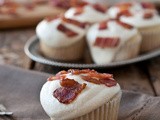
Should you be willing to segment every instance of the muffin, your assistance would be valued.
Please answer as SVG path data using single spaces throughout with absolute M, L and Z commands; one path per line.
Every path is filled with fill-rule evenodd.
M 57 74 L 56 75 L 49 78 L 48 79 L 48 80 L 43 86 L 41 90 L 40 97 L 41 104 L 45 111 L 49 116 L 52 120 L 115 120 L 117 119 L 120 100 L 121 98 L 121 92 L 119 84 L 114 80 L 112 75 L 111 74 L 103 73 L 99 73 L 93 70 L 86 69 L 82 70 L 74 70 L 73 69 L 66 71 L 62 71 Z
M 69 62 L 70 61 L 75 61 L 81 59 L 83 55 L 85 45 L 85 41 L 84 37 L 86 30 L 86 28 L 87 24 L 85 23 L 79 22 L 79 21 L 63 17 L 59 17 L 54 19 L 52 18 L 48 18 L 39 23 L 36 29 L 36 32 L 38 37 L 40 41 L 40 50 L 42 54 L 46 57 L 56 60 Z
M 107 64 L 111 62 L 118 61 L 120 61 L 136 57 L 139 53 L 141 42 L 141 36 L 136 28 L 128 24 L 116 19 L 109 19 L 109 20 L 101 22 L 102 23 L 97 23 L 90 27 L 87 34 L 87 42 L 90 50 L 91 56 L 93 60 L 96 64 Z
M 73 7 L 71 7 L 67 12 L 66 10 L 65 17 L 67 18 L 71 18 L 77 20 L 81 22 L 86 22 L 90 24 L 91 24 L 105 20 L 109 18 L 107 11 L 107 7 L 105 7 L 99 4 L 84 4 L 83 6 Z
M 147 52 L 149 51 L 157 48 L 160 47 L 160 17 L 153 4 L 149 3 L 144 3 L 130 2 L 128 3 L 122 3 L 114 6 L 108 10 L 108 12 L 112 18 L 118 17 L 116 18 L 118 18 L 122 21 L 132 25 L 136 27 L 137 27 L 140 32 L 142 36 L 142 39 L 141 52 Z

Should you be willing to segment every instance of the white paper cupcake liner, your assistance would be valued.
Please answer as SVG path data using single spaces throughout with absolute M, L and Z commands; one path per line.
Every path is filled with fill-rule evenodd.
M 143 52 L 147 52 L 155 49 L 159 47 L 160 47 L 160 25 L 153 27 L 149 29 L 150 28 L 145 29 L 145 28 L 140 30 L 142 37 L 142 39 L 141 50 L 139 51 Z
M 42 43 L 42 40 L 40 43 L 40 52 L 46 57 L 54 60 L 63 61 L 75 61 L 81 59 L 84 53 L 85 44 L 85 40 L 83 39 L 82 39 L 71 45 L 66 47 L 56 48 L 45 45 L 47 44 Z
M 123 45 L 117 53 L 116 55 L 115 53 L 115 59 L 114 57 L 113 61 L 120 61 L 133 58 L 137 56 L 139 54 L 140 50 L 140 48 L 142 40 L 141 41 L 142 38 L 140 34 L 139 33 L 136 35 L 126 42 L 126 44 L 124 44 L 124 47 Z
M 108 102 L 102 106 L 95 110 L 87 114 L 75 119 L 71 119 L 74 120 L 117 120 L 119 108 L 121 98 L 122 92 L 117 93 L 109 102 Z

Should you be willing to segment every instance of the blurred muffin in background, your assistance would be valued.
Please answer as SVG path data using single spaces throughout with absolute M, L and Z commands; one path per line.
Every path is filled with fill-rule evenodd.
M 140 3 L 136 2 L 127 2 L 123 3 L 119 3 L 116 5 L 112 7 L 108 10 L 109 15 L 113 18 L 117 18 L 124 22 L 125 22 L 134 26 L 138 28 L 138 29 L 142 35 L 142 39 L 141 52 L 147 52 L 149 51 L 157 48 L 160 47 L 160 17 L 158 14 L 157 10 L 156 10 L 154 5 L 150 3 L 146 3 L 144 2 Z
M 114 61 L 120 61 L 136 57 L 139 53 L 141 42 L 141 36 L 136 28 L 128 24 L 115 19 L 112 19 L 99 23 L 94 24 L 88 31 L 87 36 L 87 41 L 90 51 L 93 61 L 98 64 L 107 64 Z
M 81 59 L 83 55 L 85 45 L 85 41 L 84 37 L 86 30 L 86 28 L 87 24 L 72 19 L 68 19 L 64 17 L 59 17 L 54 19 L 50 18 L 44 19 L 43 21 L 39 23 L 36 29 L 37 36 L 39 37 L 40 41 L 40 49 L 43 55 L 47 57 L 55 60 L 64 61 L 75 61 Z

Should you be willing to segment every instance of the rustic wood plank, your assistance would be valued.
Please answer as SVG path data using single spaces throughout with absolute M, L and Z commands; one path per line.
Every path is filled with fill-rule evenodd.
M 122 67 L 114 69 L 110 71 L 106 71 L 113 74 L 114 74 L 115 78 L 124 90 L 129 90 L 137 92 L 145 93 L 147 94 L 154 95 L 154 90 L 153 92 L 152 86 L 151 86 L 146 74 L 141 70 L 139 66 L 135 65 L 129 65 L 131 66 Z
M 148 71 L 150 75 L 150 80 L 153 86 L 157 96 L 160 96 L 160 57 L 156 57 L 158 58 L 155 58 L 151 61 L 148 63 Z

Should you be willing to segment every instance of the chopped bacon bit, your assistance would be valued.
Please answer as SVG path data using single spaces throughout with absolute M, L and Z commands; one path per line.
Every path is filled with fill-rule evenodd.
M 58 16 L 53 16 L 55 17 L 51 16 L 49 16 L 44 19 L 48 22 L 50 22 L 60 17 Z
M 98 46 L 102 48 L 110 47 L 114 47 L 118 46 L 120 39 L 119 38 L 115 38 L 105 37 L 107 38 L 98 37 L 95 42 L 94 45 L 94 46 Z
M 116 4 L 117 7 L 127 7 L 128 8 L 132 6 L 134 4 L 131 2 L 124 2 Z
M 71 0 L 71 6 L 75 7 L 79 6 L 77 7 L 83 7 L 87 5 L 88 3 L 89 2 L 78 0 Z
M 115 80 L 111 79 L 100 79 L 101 84 L 105 84 L 107 87 L 111 87 L 116 85 L 117 83 Z
M 62 85 L 60 86 L 66 87 L 70 87 L 74 86 L 78 84 L 79 83 L 73 80 L 75 79 L 71 79 L 65 78 L 67 79 L 62 79 L 60 83 Z
M 84 10 L 84 8 L 82 7 L 77 7 L 74 14 L 75 16 L 78 15 L 82 14 Z
M 124 11 L 120 11 L 117 15 L 117 18 L 121 18 L 119 17 L 124 16 L 128 17 L 132 16 L 131 12 L 128 10 L 122 10 Z
M 60 80 L 60 76 L 50 76 L 47 80 L 47 81 Z
M 96 84 L 101 84 L 101 83 L 98 79 L 88 76 L 86 76 L 82 75 L 81 78 L 86 81 L 89 82 Z
M 117 20 L 117 23 L 125 28 L 129 29 L 133 29 L 134 27 L 133 26 L 123 22 L 119 20 Z
M 76 20 L 71 19 L 63 17 L 62 16 L 62 20 L 65 22 L 73 24 L 79 27 L 84 28 L 86 27 L 87 23 L 83 23 Z
M 153 13 L 151 12 L 146 12 L 145 14 L 144 12 L 143 18 L 145 19 L 149 19 L 153 17 Z
M 105 13 L 107 9 L 107 8 L 103 6 L 98 4 L 94 4 L 93 7 L 94 9 L 100 12 Z
M 95 70 L 85 69 L 81 70 L 75 69 L 71 69 L 69 70 L 68 71 L 68 72 L 73 74 L 74 75 L 85 74 L 91 72 L 95 73 L 96 71 Z
M 86 85 L 85 83 L 81 84 L 80 84 L 77 82 L 76 81 L 67 79 L 66 81 L 64 80 L 63 86 L 57 89 L 53 92 L 53 96 L 58 99 L 58 101 L 64 104 L 68 104 L 75 100 L 80 93 L 81 93 L 84 88 L 85 90 Z
M 69 29 L 65 26 L 63 24 L 59 24 L 57 28 L 59 30 L 64 33 L 69 37 L 72 37 L 77 36 L 77 33 L 76 33 Z
M 144 9 L 155 9 L 155 8 L 154 4 L 146 2 L 142 2 L 141 4 Z
M 63 75 L 69 73 L 67 71 L 63 70 L 59 72 L 55 75 Z
M 107 21 L 104 21 L 100 23 L 99 26 L 99 30 L 103 30 L 108 28 L 107 23 Z

